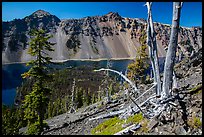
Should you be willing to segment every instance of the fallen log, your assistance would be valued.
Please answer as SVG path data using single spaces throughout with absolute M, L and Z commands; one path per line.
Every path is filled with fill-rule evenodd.
M 158 84 L 156 83 L 154 83 L 153 86 L 143 93 L 138 97 L 137 98 L 135 101 L 136 101 L 141 98 L 141 97 L 152 89 Z
M 125 109 L 113 112 L 111 112 L 101 115 L 97 117 L 91 118 L 89 118 L 89 121 L 99 119 L 111 117 L 118 115 L 125 112 L 127 108 L 125 108 Z
M 116 133 L 113 135 L 123 135 L 128 133 L 131 132 L 129 131 L 134 132 L 141 127 L 141 126 L 140 122 L 139 124 L 134 124 Z

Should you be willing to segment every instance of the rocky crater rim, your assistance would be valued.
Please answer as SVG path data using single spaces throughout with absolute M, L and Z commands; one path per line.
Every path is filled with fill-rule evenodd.
M 110 11 L 110 12 L 107 13 L 107 14 L 99 16 L 98 15 L 94 16 L 87 16 L 80 18 L 71 18 L 65 19 L 67 18 L 60 19 L 62 23 L 63 22 L 73 20 L 81 20 L 89 18 L 90 18 L 105 17 L 103 16 L 107 17 L 111 17 L 113 16 L 115 17 L 119 17 L 126 20 L 130 20 L 131 19 L 136 20 L 142 23 L 146 24 L 146 19 L 142 18 L 137 18 L 123 17 L 117 12 Z M 37 17 L 40 18 L 44 17 L 45 16 L 51 16 L 53 15 L 48 12 L 44 10 L 39 9 L 39 10 L 36 11 L 31 14 L 30 16 L 32 16 L 32 15 Z M 179 26 L 186 29 L 202 29 L 202 27 L 200 26 L 193 26 L 191 27 Z M 169 24 L 158 22 L 153 22 L 154 24 L 158 24 L 165 25 L 171 27 L 171 24 Z M 7 22 L 14 21 L 14 18 L 13 20 L 8 21 L 4 21 L 2 22 Z M 23 19 L 26 18 L 25 16 Z

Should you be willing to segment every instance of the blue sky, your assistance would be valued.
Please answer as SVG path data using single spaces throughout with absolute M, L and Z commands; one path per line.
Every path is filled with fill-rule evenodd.
M 32 14 L 34 12 L 39 9 L 45 10 L 61 19 L 78 18 L 89 16 L 102 15 L 106 14 L 111 11 L 114 12 L 118 12 L 121 16 L 125 17 L 138 18 L 142 18 L 147 19 L 147 8 L 144 6 L 145 2 L 2 2 L 2 21 L 10 21 L 16 18 L 21 19 L 28 15 Z M 183 7 L 181 13 L 181 18 L 180 25 L 187 27 L 198 26 L 202 26 L 202 2 L 184 2 Z M 156 22 L 166 23 L 167 24 L 171 24 L 172 17 L 173 3 L 171 2 L 154 2 L 152 6 L 153 20 Z

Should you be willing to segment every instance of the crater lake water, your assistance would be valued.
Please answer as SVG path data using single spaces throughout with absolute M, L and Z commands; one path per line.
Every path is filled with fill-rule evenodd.
M 30 67 L 26 66 L 26 64 L 24 63 L 18 64 L 3 64 L 2 67 L 2 103 L 6 105 L 11 106 L 14 104 L 14 100 L 16 95 L 16 88 L 22 84 L 23 80 L 21 77 L 21 74 L 29 70 Z M 73 67 L 84 66 L 93 66 L 99 69 L 100 68 L 106 68 L 107 66 L 107 61 L 109 60 L 91 61 L 74 60 L 70 60 L 62 63 L 55 63 L 49 66 L 56 69 L 61 69 Z M 111 67 L 109 68 L 116 70 L 125 74 L 125 72 L 129 63 L 133 62 L 133 60 L 125 59 L 121 60 L 110 60 Z M 164 71 L 163 70 L 164 62 L 164 58 L 159 58 L 160 68 L 160 72 Z
M 29 70 L 29 67 L 24 63 L 18 64 L 3 64 L 2 67 L 2 103 L 6 105 L 11 106 L 14 104 L 14 100 L 16 95 L 16 88 L 22 84 L 23 80 L 21 77 L 21 74 Z M 106 68 L 107 64 L 107 60 L 93 61 L 88 61 L 74 60 L 70 60 L 62 63 L 55 63 L 51 65 L 49 65 L 53 68 L 60 69 L 74 67 L 82 66 L 86 65 L 90 66 L 94 66 L 98 68 Z M 134 60 L 130 60 L 126 59 L 128 60 L 111 60 L 111 68 L 121 72 L 125 73 L 126 69 L 128 64 Z

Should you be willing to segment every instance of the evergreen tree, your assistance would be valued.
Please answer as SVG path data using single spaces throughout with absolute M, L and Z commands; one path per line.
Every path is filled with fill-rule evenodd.
M 48 112 L 47 110 L 48 115 L 47 118 L 51 118 L 52 116 L 52 112 L 53 108 L 52 110 L 53 106 L 51 102 L 49 102 L 48 107 Z
M 83 106 L 87 106 L 87 94 L 86 90 L 81 91 L 83 92 L 82 98 L 83 102 Z
M 5 135 L 18 135 L 19 133 L 19 129 L 26 126 L 27 122 L 24 119 L 24 112 L 22 108 L 21 107 L 21 106 L 17 108 L 17 107 L 12 106 L 11 108 L 3 104 L 2 105 L 2 134 Z
M 101 86 L 99 86 L 99 89 L 97 93 L 98 93 L 98 97 L 97 101 L 101 101 Z
M 113 87 L 113 83 L 110 83 L 109 88 L 109 93 L 110 95 L 114 95 L 115 92 Z
M 92 96 L 90 95 L 92 94 L 90 88 L 88 88 L 88 97 L 87 104 L 90 105 L 91 103 Z
M 136 82 L 138 81 L 136 80 L 141 80 L 142 84 L 145 80 L 145 72 L 148 67 L 149 67 L 148 60 L 148 56 L 146 52 L 147 47 L 144 43 L 140 43 L 142 44 L 138 49 L 136 57 L 135 62 L 129 64 L 128 66 L 129 72 L 128 71 L 128 76 L 130 79 L 135 81 Z
M 69 109 L 69 105 L 71 103 L 67 100 L 70 100 L 68 95 L 67 97 L 66 95 L 65 100 L 65 111 L 66 113 Z
M 86 90 L 83 98 L 84 98 L 84 105 L 85 103 L 87 107 L 90 103 L 91 105 L 91 98 L 92 100 L 91 96 L 91 92 L 89 87 L 87 92 Z
M 62 106 L 62 102 L 60 98 L 58 98 L 58 115 L 62 114 L 63 113 Z
M 77 92 L 76 90 L 77 94 L 76 92 L 76 98 L 77 108 L 81 108 L 79 107 L 83 106 L 83 93 L 82 88 L 77 88 Z
M 98 97 L 97 95 L 97 101 L 100 101 L 101 99 L 100 95 L 100 91 L 97 92 Z
M 18 117 L 18 112 L 20 111 L 16 111 L 15 108 L 8 108 L 7 106 L 3 105 L 2 106 L 2 134 L 5 135 L 17 135 L 19 134 L 18 129 L 19 131 L 19 125 L 21 124 Z
M 91 102 L 92 104 L 96 102 L 95 93 L 93 93 Z
M 51 46 L 55 44 L 48 41 L 52 36 L 51 35 L 47 35 L 44 30 L 40 29 L 41 30 L 32 30 L 30 34 L 31 36 L 31 40 L 29 44 L 30 46 L 28 50 L 28 52 L 31 56 L 35 56 L 36 58 L 35 60 L 31 60 L 31 61 L 27 63 L 27 66 L 31 66 L 31 67 L 28 72 L 25 72 L 22 76 L 23 78 L 27 78 L 27 77 L 36 79 L 35 80 L 35 82 L 32 88 L 32 90 L 29 94 L 25 96 L 24 104 L 23 105 L 25 109 L 25 118 L 28 122 L 28 134 L 40 134 L 43 130 L 46 125 L 47 124 L 43 123 L 44 117 L 45 112 L 46 112 L 49 100 L 48 96 L 51 91 L 50 89 L 44 86 L 44 82 L 48 79 L 51 78 L 51 75 L 48 75 L 46 64 L 50 63 L 51 58 L 46 55 L 48 54 L 44 52 L 47 51 L 54 51 Z
M 57 99 L 54 103 L 53 101 L 52 113 L 52 117 L 57 115 Z
M 64 98 L 63 97 L 61 101 L 62 113 L 64 113 L 66 112 L 66 96 Z

